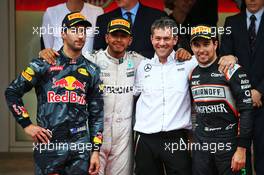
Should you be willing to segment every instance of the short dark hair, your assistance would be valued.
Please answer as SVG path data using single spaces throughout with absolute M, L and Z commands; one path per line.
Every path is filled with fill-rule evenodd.
M 173 37 L 176 37 L 178 32 L 177 24 L 176 23 L 173 19 L 167 17 L 163 17 L 154 21 L 151 27 L 151 32 L 152 36 L 154 34 L 154 30 L 157 29 L 161 29 L 170 28 L 172 31 Z M 175 31 L 176 29 L 176 33 Z

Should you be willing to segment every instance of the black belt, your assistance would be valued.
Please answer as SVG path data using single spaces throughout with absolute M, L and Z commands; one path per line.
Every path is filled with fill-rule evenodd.
M 139 132 L 138 133 L 143 136 L 156 137 L 162 137 L 166 138 L 169 137 L 167 138 L 174 137 L 179 137 L 186 136 L 188 134 L 189 130 L 185 129 L 179 129 L 179 130 L 163 131 L 155 133 L 148 134 Z

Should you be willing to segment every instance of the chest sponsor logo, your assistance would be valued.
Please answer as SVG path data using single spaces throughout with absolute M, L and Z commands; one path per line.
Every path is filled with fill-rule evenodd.
M 53 91 L 48 91 L 47 95 L 47 99 L 48 103 L 77 103 L 83 105 L 85 105 L 86 104 L 85 95 L 83 94 L 79 96 L 76 92 L 72 91 L 65 91 L 65 93 L 63 94 L 57 94 Z
M 215 77 L 215 78 L 224 76 L 224 74 L 218 73 L 211 73 L 211 77 Z
M 49 72 L 56 71 L 60 71 L 64 69 L 64 66 L 50 66 L 49 71 Z
M 194 99 L 201 98 L 206 98 L 210 97 L 217 98 L 225 98 L 226 96 L 225 92 L 224 87 L 208 87 L 202 86 L 204 87 L 192 87 L 192 91 L 193 97 Z
M 126 73 L 127 75 L 127 77 L 133 77 L 134 75 L 134 71 L 131 71 Z
M 77 103 L 83 105 L 87 104 L 86 103 L 85 97 L 85 90 L 86 84 L 85 82 L 83 83 L 78 80 L 75 77 L 71 76 L 67 76 L 67 77 L 57 80 L 54 79 L 52 88 L 64 88 L 67 90 L 62 94 L 58 94 L 53 91 L 48 91 L 47 94 L 47 99 L 48 103 L 61 103 L 59 102 L 66 103 Z M 73 90 L 78 90 L 78 89 L 82 91 L 83 93 L 78 93 Z
M 101 72 L 100 75 L 102 77 L 110 77 L 110 73 L 108 72 Z
M 108 85 L 104 85 L 104 88 L 103 92 L 104 90 L 104 95 L 111 94 L 123 94 L 133 92 L 133 88 L 134 90 L 133 86 L 122 86 Z
M 52 88 L 64 88 L 68 90 L 72 90 L 79 89 L 83 91 L 84 92 L 85 92 L 86 82 L 83 82 L 83 83 L 76 79 L 75 77 L 71 76 L 67 76 L 67 77 L 57 80 L 54 79 L 53 81 L 53 85 Z
M 200 78 L 200 74 L 196 75 L 192 75 L 192 79 L 195 79 Z
M 152 68 L 152 66 L 150 64 L 146 64 L 144 67 L 145 72 L 149 72 Z
M 200 106 L 196 106 L 196 108 L 195 108 L 197 113 L 205 114 L 218 113 L 228 113 L 227 109 L 225 108 L 225 104 L 223 103 L 216 105 L 208 105 Z
M 184 68 L 178 68 L 177 71 L 184 71 L 186 69 Z
M 195 86 L 200 85 L 200 80 L 196 80 L 198 81 L 191 81 L 191 85 Z

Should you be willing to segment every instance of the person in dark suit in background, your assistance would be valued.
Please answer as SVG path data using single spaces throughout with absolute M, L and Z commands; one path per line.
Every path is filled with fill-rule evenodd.
M 264 143 L 264 129 L 263 131 L 264 117 L 263 97 L 264 91 L 264 71 L 263 67 L 264 61 L 264 51 L 263 47 L 264 43 L 264 17 L 263 13 L 264 9 L 264 0 L 246 0 L 246 10 L 234 16 L 226 18 L 225 24 L 225 28 L 230 27 L 232 33 L 227 34 L 227 33 L 222 36 L 222 43 L 220 49 L 221 55 L 234 54 L 238 59 L 238 63 L 243 66 L 250 78 L 252 86 L 252 91 L 251 89 L 253 104 L 255 108 L 253 115 L 254 119 L 254 134 L 253 138 L 255 161 L 255 168 L 257 175 L 264 174 L 264 151 L 263 147 Z
M 128 50 L 136 51 L 146 57 L 152 58 L 154 54 L 154 50 L 150 40 L 151 28 L 151 24 L 157 19 L 161 18 L 162 16 L 166 16 L 166 13 L 157 9 L 145 6 L 137 0 L 116 0 L 117 5 L 118 3 L 118 8 L 114 10 L 99 16 L 97 19 L 96 26 L 99 27 L 99 33 L 95 37 L 93 50 L 105 49 L 107 45 L 105 41 L 105 35 L 107 32 L 107 25 L 112 18 L 118 17 L 122 17 L 126 19 L 131 20 L 132 24 L 133 41 Z
M 196 1 L 193 6 L 189 14 L 186 18 L 185 20 L 185 24 L 190 24 L 190 26 L 195 26 L 201 24 L 205 24 L 211 26 L 217 26 L 218 18 L 218 0 L 194 0 Z

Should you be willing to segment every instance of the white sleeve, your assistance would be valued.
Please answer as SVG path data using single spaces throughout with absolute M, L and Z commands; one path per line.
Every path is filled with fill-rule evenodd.
M 139 96 L 141 93 L 143 89 L 142 78 L 143 75 L 142 72 L 141 68 L 142 70 L 143 61 L 141 61 L 141 62 L 136 70 L 135 78 L 134 83 L 134 90 L 133 94 L 136 96 Z
M 44 43 L 45 48 L 53 48 L 54 40 L 52 33 L 52 30 L 48 31 L 48 29 L 52 27 L 50 16 L 48 11 L 47 9 L 43 16 L 43 20 L 42 25 L 43 31 L 42 35 Z
M 192 56 L 191 60 L 188 61 L 188 76 L 192 71 L 198 64 L 198 62 L 195 56 Z

